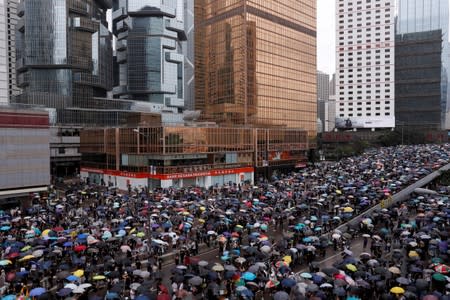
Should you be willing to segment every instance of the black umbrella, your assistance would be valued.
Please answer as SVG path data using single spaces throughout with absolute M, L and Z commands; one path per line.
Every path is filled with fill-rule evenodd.
M 330 268 L 324 268 L 322 271 L 322 272 L 331 277 L 332 276 L 339 273 L 339 270 L 338 269 L 333 267 L 328 267 Z
M 404 285 L 408 285 L 412 282 L 410 280 L 404 277 L 400 277 L 396 279 L 396 283 L 397 282 L 400 284 Z
M 426 290 L 428 288 L 429 284 L 429 282 L 424 279 L 420 279 L 422 278 L 416 280 L 415 285 L 416 286 L 418 290 Z
M 346 295 L 346 292 L 344 288 L 342 287 L 338 287 L 333 289 L 333 294 L 334 294 L 341 297 Z

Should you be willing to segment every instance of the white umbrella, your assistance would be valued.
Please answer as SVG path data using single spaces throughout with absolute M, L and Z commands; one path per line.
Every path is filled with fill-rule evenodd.
M 267 253 L 271 251 L 271 247 L 266 245 L 264 247 L 263 245 L 260 249 L 261 251 Z
M 77 285 L 72 283 L 69 283 L 65 285 L 64 288 L 67 288 L 73 290 L 77 288 L 78 287 Z
M 85 291 L 85 289 L 84 289 L 79 286 L 71 291 L 73 292 L 71 293 L 78 294 L 83 294 Z

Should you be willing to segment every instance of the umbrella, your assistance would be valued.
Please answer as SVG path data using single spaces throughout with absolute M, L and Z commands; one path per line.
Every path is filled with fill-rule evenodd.
M 304 272 L 300 274 L 301 277 L 307 279 L 311 279 L 312 277 L 312 275 L 310 273 Z
M 434 273 L 432 276 L 433 279 L 437 281 L 442 281 L 442 282 L 446 281 L 446 276 L 442 275 L 444 274 L 438 273 Z
M 32 297 L 37 297 L 45 293 L 46 291 L 46 289 L 42 287 L 38 287 L 33 289 L 32 289 L 29 294 Z
M 402 288 L 397 286 L 390 289 L 390 291 L 391 293 L 396 294 L 402 294 L 406 291 Z
M 219 272 L 223 271 L 225 270 L 223 266 L 220 264 L 215 264 L 211 269 L 214 271 Z
M 321 288 L 331 288 L 334 286 L 332 284 L 328 283 L 323 283 L 325 284 L 321 284 L 320 287 Z
M 72 291 L 72 289 L 67 288 L 63 288 L 61 289 L 57 292 L 58 297 L 59 296 L 64 297 L 69 295 Z
M 11 262 L 13 261 L 7 260 L 1 260 L 0 262 L 0 266 L 5 266 L 13 263 Z
M 250 272 L 245 272 L 245 274 L 244 272 L 242 276 L 241 276 L 244 280 L 251 281 L 256 279 L 256 275 Z
M 202 278 L 198 276 L 195 276 L 188 280 L 189 284 L 190 284 L 194 286 L 199 286 L 203 283 L 203 279 Z
M 290 278 L 286 278 L 281 281 L 281 285 L 284 287 L 286 287 L 290 288 L 296 285 L 296 281 L 294 279 Z
M 276 292 L 273 296 L 273 300 L 289 300 L 289 294 L 288 294 L 284 291 L 280 291 Z
M 401 270 L 397 267 L 391 267 L 387 270 L 390 272 L 394 274 L 401 274 Z
M 337 296 L 341 297 L 346 295 L 346 292 L 344 288 L 342 287 L 338 287 L 333 289 L 333 294 L 337 295 Z
M 355 272 L 357 271 L 357 267 L 355 265 L 351 264 L 346 264 L 346 268 L 350 271 Z
M 436 272 L 443 274 L 448 274 L 449 272 L 450 267 L 444 264 L 440 264 L 436 266 L 434 267 L 436 268 L 434 268 Z
M 206 267 L 209 263 L 207 261 L 203 260 L 202 260 L 198 262 L 198 265 L 202 267 Z
M 410 280 L 404 277 L 400 277 L 396 279 L 397 283 L 404 285 L 408 285 L 412 282 Z

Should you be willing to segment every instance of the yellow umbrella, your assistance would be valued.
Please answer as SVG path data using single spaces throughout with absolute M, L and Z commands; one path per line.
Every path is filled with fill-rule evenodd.
M 206 209 L 206 208 L 202 206 L 203 207 L 198 208 L 201 210 L 199 211 L 205 211 Z
M 408 255 L 408 256 L 412 258 L 413 257 L 417 257 L 420 255 L 415 251 L 410 251 Z
M 102 275 L 97 275 L 93 277 L 93 280 L 102 280 L 106 279 L 106 277 Z
M 346 267 L 349 271 L 355 272 L 357 271 L 357 267 L 355 265 L 351 264 L 347 264 Z
M 336 192 L 335 190 L 336 194 L 341 195 L 342 193 L 342 191 L 340 190 L 336 190 Z
M 84 274 L 84 270 L 80 269 L 73 272 L 74 277 L 75 276 L 81 278 Z
M 41 235 L 43 237 L 47 237 L 51 231 L 50 229 L 47 229 L 43 231 Z
M 346 207 L 342 210 L 346 213 L 349 213 L 354 211 L 355 210 L 351 207 Z
M 143 232 L 139 232 L 135 235 L 139 238 L 141 238 L 145 236 L 145 233 Z
M 181 214 L 186 216 L 190 214 L 188 211 L 184 211 L 185 212 L 181 212 L 183 213 Z
M 35 256 L 33 255 L 27 255 L 22 258 L 18 260 L 20 261 L 24 261 L 29 260 L 35 258 Z
M 292 260 L 291 256 L 284 256 L 282 260 L 289 264 L 293 261 Z
M 136 232 L 136 228 L 134 228 L 130 230 L 129 234 L 134 234 L 132 233 Z
M 205 220 L 203 219 L 199 219 L 197 220 L 201 223 L 205 223 Z
M 406 291 L 402 288 L 397 286 L 390 289 L 391 294 L 392 293 L 397 294 L 402 294 Z
M 21 249 L 21 252 L 25 252 L 31 249 L 32 247 L 29 245 L 26 246 Z

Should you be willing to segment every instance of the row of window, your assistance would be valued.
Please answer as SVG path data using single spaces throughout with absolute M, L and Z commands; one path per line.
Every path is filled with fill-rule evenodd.
M 385 26 L 384 30 L 390 30 L 391 28 L 391 26 Z M 348 30 L 347 33 L 349 34 L 353 34 L 353 30 Z M 371 31 L 372 27 L 369 27 L 364 29 L 366 29 L 366 31 Z M 361 33 L 362 31 L 362 29 L 357 29 L 356 31 L 357 33 Z M 344 31 L 339 31 L 339 34 L 342 35 L 346 32 Z M 375 27 L 375 30 L 381 30 L 381 28 L 379 27 Z
M 390 112 L 385 112 L 384 116 L 390 116 Z M 353 117 L 354 115 L 355 114 L 351 113 L 346 116 L 350 117 Z M 357 113 L 356 116 L 360 117 L 364 114 L 360 113 Z M 376 113 L 374 114 L 373 115 L 376 116 L 381 116 L 381 113 Z M 339 117 L 345 117 L 345 114 L 340 113 Z M 366 113 L 366 116 L 372 116 L 372 115 L 372 113 Z
M 349 106 L 353 106 L 354 103 L 356 103 L 356 105 L 363 105 L 363 102 L 341 102 L 340 101 L 339 106 L 343 107 L 346 103 Z M 389 105 L 391 101 L 387 100 L 383 102 L 386 104 L 384 105 Z M 376 101 L 375 103 L 376 105 L 380 105 L 381 103 L 380 101 Z M 370 97 L 367 98 L 370 99 Z M 388 107 L 385 108 L 388 109 Z M 369 102 L 368 100 L 367 102 Z M 365 101 L 364 103 L 366 103 Z

